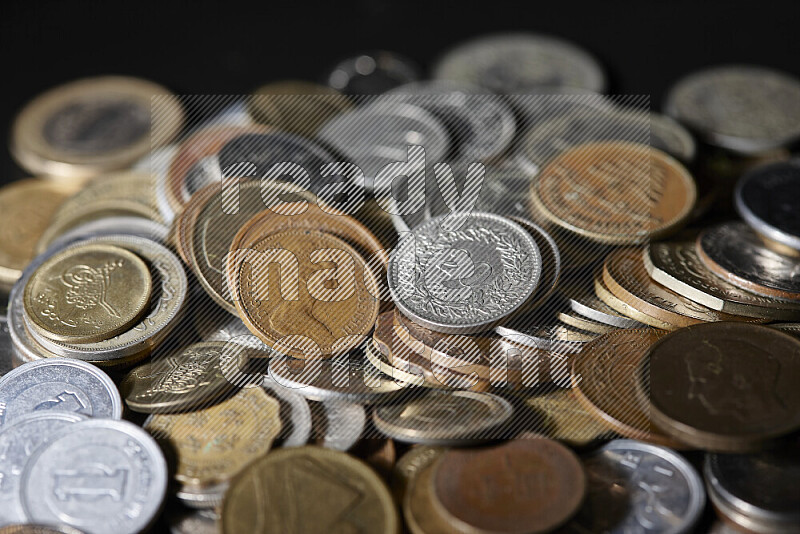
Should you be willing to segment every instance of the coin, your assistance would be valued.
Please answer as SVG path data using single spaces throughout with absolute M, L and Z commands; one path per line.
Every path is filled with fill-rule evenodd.
M 131 235 L 149 239 L 163 245 L 167 242 L 169 230 L 166 226 L 149 219 L 127 216 L 112 216 L 86 222 L 67 231 L 51 241 L 40 241 L 37 245 L 37 254 L 40 254 L 51 248 L 64 248 L 67 244 L 78 240 L 110 235 Z
M 426 384 L 424 375 L 422 371 L 411 372 L 410 366 L 404 366 L 399 365 L 395 367 L 393 359 L 391 360 L 373 343 L 367 343 L 365 350 L 365 355 L 367 359 L 377 370 L 403 385 L 405 387 L 411 386 L 418 387 L 424 387 Z M 438 387 L 432 384 L 428 387 Z
M 25 310 L 33 325 L 39 332 L 53 340 L 72 343 L 91 343 L 105 340 L 125 331 L 138 322 L 145 312 L 150 299 L 152 284 L 148 267 L 138 256 L 123 248 L 105 245 L 83 245 L 69 248 L 47 260 L 33 272 L 25 287 L 24 300 Z
M 74 360 L 57 358 L 49 358 L 24 364 L 0 378 L 0 428 L 29 413 L 50 411 L 75 413 L 91 417 L 120 419 L 122 412 L 122 402 L 116 387 L 108 375 L 90 364 Z
M 570 284 L 565 286 L 560 286 L 559 289 L 564 296 L 569 299 L 569 307 L 575 313 L 594 321 L 614 327 L 619 328 L 639 328 L 644 326 L 642 323 L 621 314 L 613 308 L 604 302 L 594 293 L 590 289 L 578 284 Z
M 745 291 L 717 276 L 705 266 L 698 256 L 694 243 L 687 242 L 677 243 L 656 243 L 649 245 L 644 254 L 644 264 L 648 273 L 654 281 L 705 306 L 731 314 L 761 318 L 790 320 L 800 317 L 800 309 L 786 302 Z
M 800 323 L 786 323 L 782 324 L 774 324 L 770 326 L 779 330 L 792 334 L 796 336 L 800 336 Z
M 665 322 L 641 312 L 634 308 L 611 292 L 603 281 L 603 276 L 602 272 L 596 272 L 593 278 L 593 284 L 596 295 L 601 301 L 617 312 L 628 317 L 640 323 L 644 326 L 650 325 L 663 330 L 673 330 L 677 328 L 676 326 Z
M 578 399 L 600 422 L 621 435 L 647 442 L 674 447 L 677 443 L 651 422 L 649 413 L 637 394 L 637 385 L 639 378 L 639 369 L 649 347 L 665 334 L 653 329 L 630 329 L 614 331 L 599 337 L 585 346 L 579 358 L 573 359 L 571 369 L 573 390 Z
M 439 457 L 438 455 L 429 462 L 421 465 L 419 471 L 410 478 L 402 503 L 404 516 L 407 527 L 412 534 L 449 534 L 454 532 L 452 523 L 434 506 L 432 491 L 433 462 Z
M 296 447 L 304 445 L 310 440 L 312 426 L 311 411 L 307 400 L 295 391 L 282 386 L 273 380 L 268 375 L 264 375 L 261 386 L 280 403 L 281 431 L 276 441 L 280 447 Z
M 753 532 L 795 532 L 800 521 L 800 496 L 796 490 L 796 481 L 800 475 L 800 461 L 795 451 L 787 450 L 746 455 L 708 454 L 705 461 L 704 472 L 707 488 L 712 501 L 719 514 L 738 528 Z
M 125 167 L 139 159 L 151 150 L 169 142 L 181 129 L 184 116 L 178 100 L 163 87 L 148 81 L 127 77 L 105 76 L 74 81 L 52 89 L 38 96 L 26 105 L 16 118 L 12 128 L 11 153 L 21 167 L 32 173 L 68 177 L 83 177 Z
M 5 315 L 0 315 L 0 378 L 13 369 L 12 361 L 13 351 L 14 351 L 13 342 L 10 335 L 7 318 Z
M 440 508 L 459 530 L 486 533 L 548 532 L 564 523 L 578 510 L 586 491 L 586 479 L 579 458 L 566 447 L 553 440 L 532 437 L 513 440 L 493 447 L 473 450 L 447 450 L 434 465 L 432 479 L 434 508 Z
M 398 504 L 402 506 L 404 500 L 409 488 L 418 475 L 425 469 L 431 466 L 444 452 L 445 448 L 420 445 L 412 448 L 400 457 L 393 467 L 390 479 L 390 485 L 393 496 Z
M 510 33 L 484 36 L 462 44 L 446 53 L 433 68 L 433 78 L 438 79 L 461 81 L 477 84 L 497 93 L 515 93 L 538 86 L 566 86 L 603 92 L 606 85 L 605 75 L 596 60 L 576 45 L 550 36 L 520 33 Z
M 345 94 L 362 95 L 376 95 L 398 86 L 419 80 L 421 76 L 420 68 L 410 59 L 394 52 L 382 50 L 371 50 L 343 60 L 336 65 L 327 76 L 327 82 L 329 86 Z
M 577 330 L 594 334 L 604 334 L 617 329 L 615 327 L 601 323 L 577 314 L 566 312 L 560 312 L 556 317 L 564 324 Z
M 168 443 L 177 453 L 177 466 L 174 478 L 185 486 L 203 488 L 226 483 L 246 465 L 269 451 L 274 440 L 281 432 L 280 406 L 277 400 L 258 387 L 243 388 L 234 396 L 218 404 L 189 413 L 179 414 L 156 414 L 149 417 L 143 427 L 159 442 Z
M 0 432 L 0 447 L 4 468 L 0 474 L 0 480 L 3 490 L 0 494 L 0 524 L 21 523 L 27 519 L 22 508 L 21 498 L 19 494 L 20 478 L 24 468 L 31 455 L 49 439 L 63 431 L 71 424 L 84 420 L 84 416 L 78 414 L 65 412 L 44 412 L 27 414 L 4 426 Z
M 170 534 L 219 534 L 219 516 L 214 510 L 195 510 L 190 512 L 182 511 L 169 514 Z
M 744 223 L 732 222 L 716 226 L 702 232 L 697 240 L 697 253 L 701 260 L 714 274 L 743 289 L 762 295 L 780 299 L 796 301 L 800 299 L 800 261 L 776 253 L 766 248 L 761 242 L 753 230 Z
M 756 167 L 744 174 L 737 184 L 735 195 L 736 208 L 744 220 L 758 233 L 791 249 L 800 250 L 800 220 L 797 215 L 800 211 L 800 161 L 794 161 L 774 163 Z
M 66 522 L 89 533 L 104 533 L 110 528 L 118 534 L 133 534 L 149 528 L 160 510 L 166 493 L 167 481 L 167 466 L 162 453 L 153 439 L 139 427 L 124 421 L 88 420 L 72 424 L 68 432 L 50 441 L 31 457 L 22 475 L 21 487 L 23 506 L 27 517 L 34 522 L 53 523 Z M 97 506 L 100 498 L 103 505 Z
M 559 284 L 562 272 L 562 260 L 558 245 L 551 235 L 544 229 L 523 217 L 511 216 L 510 220 L 517 223 L 531 235 L 536 242 L 542 257 L 542 273 L 541 278 L 534 293 L 525 307 L 530 308 L 535 308 L 544 304 Z
M 362 459 L 380 475 L 382 479 L 388 481 L 396 460 L 396 449 L 393 440 L 386 438 L 379 438 L 369 437 L 359 441 L 351 450 L 350 453 L 358 458 Z
M 444 392 L 432 390 L 425 394 L 406 399 L 401 403 L 376 406 L 373 411 L 373 423 L 380 432 L 397 441 L 433 445 L 463 444 L 469 441 L 477 441 L 490 438 L 512 417 L 513 409 L 510 403 L 501 397 L 492 394 L 463 391 Z
M 321 424 L 314 423 L 315 431 L 313 442 L 325 448 L 340 451 L 348 451 L 360 440 L 365 430 L 366 414 L 364 406 L 360 404 L 338 400 L 327 400 L 313 406 L 318 410 L 312 410 L 312 418 L 315 412 L 322 412 L 317 420 L 321 420 Z
M 662 237 L 672 232 L 686 221 L 696 200 L 696 188 L 693 178 L 677 160 L 658 150 L 642 144 L 619 142 L 600 142 L 584 144 L 561 153 L 548 163 L 529 190 L 532 207 L 557 226 L 591 240 L 611 244 L 629 244 L 652 238 Z
M 800 136 L 800 81 L 791 76 L 775 70 L 755 66 L 736 65 L 713 67 L 687 76 L 678 81 L 668 93 L 665 108 L 669 114 L 694 129 L 710 144 L 746 154 L 753 154 L 784 146 Z
M 536 425 L 546 437 L 565 443 L 573 447 L 584 447 L 612 434 L 605 425 L 600 423 L 581 405 L 572 389 L 563 389 L 559 388 L 525 398 L 525 405 L 532 409 Z
M 800 340 L 790 335 L 768 327 L 728 322 L 697 325 L 671 333 L 652 346 L 640 366 L 639 377 L 654 423 L 682 442 L 708 450 L 724 452 L 741 452 L 760 449 L 770 441 L 800 428 L 800 394 L 795 386 L 800 375 Z
M 222 512 L 222 531 L 226 534 L 239 533 L 258 524 L 266 528 L 278 527 L 281 532 L 292 533 L 319 532 L 332 532 L 356 528 L 376 533 L 395 534 L 399 532 L 400 524 L 388 488 L 366 464 L 343 453 L 317 447 L 301 447 L 275 451 L 253 462 L 233 480 L 224 502 Z
M 604 532 L 618 534 L 626 532 L 657 533 L 692 533 L 703 511 L 705 503 L 705 493 L 700 476 L 688 461 L 670 449 L 631 440 L 613 440 L 583 461 L 588 480 L 587 499 L 575 518 L 563 528 L 563 533 Z
M 0 534 L 83 534 L 79 531 L 68 526 L 49 526 L 30 524 L 19 524 L 17 525 L 7 525 L 0 527 Z

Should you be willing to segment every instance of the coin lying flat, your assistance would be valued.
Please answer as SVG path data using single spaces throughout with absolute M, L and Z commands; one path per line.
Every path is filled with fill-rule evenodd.
M 648 397 L 651 417 L 659 427 L 681 441 L 706 450 L 725 452 L 742 452 L 757 449 L 769 441 L 800 428 L 800 393 L 796 386 L 800 373 L 800 339 L 768 327 L 728 322 L 697 325 L 671 333 L 652 346 L 640 365 L 639 376 L 644 396 Z
M 800 81 L 787 74 L 766 68 L 747 66 L 721 66 L 704 70 L 690 75 L 678 81 L 668 94 L 665 108 L 669 114 L 695 130 L 710 144 L 748 154 L 758 153 L 783 146 L 800 137 Z
M 50 526 L 30 524 L 20 524 L 16 525 L 8 525 L 0 527 L 0 534 L 83 534 L 82 532 L 70 527 L 64 526 Z
M 533 410 L 533 418 L 536 425 L 546 437 L 565 443 L 573 447 L 584 447 L 612 434 L 606 425 L 599 423 L 596 417 L 583 407 L 572 389 L 557 389 L 525 398 L 525 404 Z
M 584 144 L 566 151 L 551 160 L 531 186 L 530 195 L 532 206 L 555 225 L 593 241 L 612 244 L 631 244 L 650 238 L 662 237 L 672 232 L 686 221 L 696 200 L 696 188 L 693 178 L 677 160 L 658 150 L 642 144 L 619 142 L 599 142 Z
M 105 340 L 127 330 L 139 321 L 149 303 L 152 284 L 148 267 L 137 255 L 123 248 L 105 245 L 85 245 L 70 248 L 50 258 L 35 270 L 25 286 L 24 302 L 25 310 L 33 325 L 45 336 L 58 341 L 74 343 L 89 343 Z
M 800 300 L 800 260 L 784 256 L 766 248 L 752 229 L 744 223 L 732 222 L 716 226 L 701 233 L 697 240 L 697 253 L 704 264 L 718 276 L 743 289 L 763 295 L 775 298 L 795 301 Z
M 598 334 L 604 334 L 616 329 L 616 327 L 601 323 L 577 314 L 566 312 L 561 312 L 556 316 L 561 322 L 570 327 L 587 332 Z
M 154 440 L 139 427 L 124 421 L 88 420 L 72 424 L 70 431 L 50 441 L 32 456 L 23 473 L 21 489 L 24 510 L 30 520 L 43 523 L 67 523 L 90 534 L 100 534 L 112 531 L 121 534 L 135 534 L 149 527 L 161 509 L 167 488 L 167 466 L 163 454 Z
M 241 472 L 232 482 L 222 507 L 222 533 L 237 534 L 258 525 L 267 530 L 276 529 L 289 534 L 312 532 L 334 532 L 354 528 L 379 534 L 398 534 L 399 520 L 389 490 L 376 473 L 364 463 L 344 453 L 317 447 L 301 447 L 275 451 L 253 462 L 247 470 Z
M 12 130 L 11 153 L 20 165 L 31 173 L 68 177 L 81 177 L 97 175 L 102 172 L 122 168 L 136 161 L 153 149 L 170 142 L 183 126 L 183 112 L 176 98 L 163 87 L 151 82 L 134 78 L 108 76 L 78 80 L 52 89 L 38 96 L 24 107 L 15 120 Z
M 57 358 L 48 358 L 43 360 L 27 363 L 0 377 L 0 428 L 29 413 L 50 411 L 74 413 L 96 418 L 120 419 L 122 412 L 122 402 L 116 387 L 109 377 L 93 365 L 74 360 Z
M 392 88 L 418 80 L 421 76 L 420 68 L 410 59 L 396 53 L 382 50 L 371 50 L 343 60 L 336 65 L 327 76 L 327 82 L 329 86 L 345 94 L 354 95 L 377 95 L 383 93 Z

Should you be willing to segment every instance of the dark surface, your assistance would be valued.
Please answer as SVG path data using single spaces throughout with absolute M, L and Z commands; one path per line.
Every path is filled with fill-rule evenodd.
M 383 48 L 406 54 L 426 67 L 446 48 L 474 35 L 508 30 L 550 33 L 571 40 L 593 53 L 606 66 L 615 93 L 651 94 L 654 109 L 660 107 L 664 92 L 671 82 L 688 71 L 719 63 L 752 63 L 778 68 L 800 76 L 800 42 L 797 38 L 800 4 L 797 0 L 737 3 L 727 0 L 616 1 L 612 2 L 459 1 L 435 2 L 386 0 L 330 1 L 321 3 L 264 1 L 215 3 L 204 0 L 174 0 L 121 2 L 24 0 L 4 5 L 0 23 L 0 35 L 4 64 L 4 96 L 0 109 L 3 153 L 0 159 L 0 181 L 5 182 L 25 175 L 8 156 L 8 129 L 16 112 L 26 101 L 48 87 L 77 78 L 100 74 L 127 74 L 149 78 L 183 94 L 243 94 L 266 81 L 290 78 L 318 80 L 340 59 L 361 50 Z

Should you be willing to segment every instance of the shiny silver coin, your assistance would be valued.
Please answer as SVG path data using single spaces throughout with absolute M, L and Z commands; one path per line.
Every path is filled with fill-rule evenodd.
M 71 424 L 84 420 L 86 417 L 75 413 L 53 412 L 31 413 L 20 417 L 0 430 L 0 457 L 3 467 L 0 472 L 0 524 L 24 523 L 27 519 L 24 513 L 20 496 L 20 477 L 30 457 L 53 436 L 58 434 Z
M 228 482 L 202 488 L 198 488 L 186 486 L 182 486 L 176 492 L 176 496 L 186 507 L 197 510 L 212 510 L 221 506 L 223 502 L 225 494 L 228 488 Z
M 119 392 L 111 379 L 97 367 L 80 361 L 58 358 L 50 358 L 21 365 L 0 379 L 0 428 L 24 415 L 36 412 L 62 412 L 75 413 L 95 418 L 120 419 L 122 414 L 122 402 Z
M 281 432 L 277 439 L 279 446 L 284 447 L 298 447 L 306 444 L 310 440 L 312 425 L 311 412 L 306 398 L 293 390 L 280 385 L 268 376 L 264 376 L 261 386 L 265 389 L 279 402 L 282 425 Z
M 572 354 L 580 352 L 585 344 L 595 338 L 596 334 L 581 331 L 561 325 L 556 319 L 557 313 L 549 307 L 533 310 L 516 316 L 511 320 L 495 327 L 494 331 L 507 340 L 530 348 L 539 349 L 556 354 Z
M 380 432 L 391 438 L 402 442 L 435 445 L 455 445 L 484 440 L 498 437 L 497 431 L 510 420 L 513 413 L 513 406 L 503 398 L 493 394 L 462 391 L 443 392 L 430 391 L 413 396 L 404 402 L 373 408 L 373 423 Z
M 315 436 L 323 447 L 335 450 L 346 451 L 352 448 L 362 437 L 366 423 L 366 413 L 364 407 L 360 404 L 336 400 L 329 400 L 321 404 L 324 414 L 324 431 L 321 436 Z
M 379 50 L 372 50 L 346 59 L 337 64 L 326 77 L 327 85 L 345 94 L 358 95 L 377 95 L 401 85 L 417 81 L 421 78 L 421 70 L 413 61 L 397 53 Z
M 512 33 L 484 36 L 465 43 L 446 53 L 433 68 L 434 79 L 462 81 L 479 85 L 498 93 L 517 94 L 532 87 L 541 86 L 563 86 L 587 89 L 600 93 L 606 89 L 606 79 L 602 68 L 592 56 L 574 44 L 552 37 L 533 34 Z
M 476 212 L 438 217 L 424 223 L 402 238 L 390 259 L 388 271 L 388 286 L 395 304 L 407 316 L 416 322 L 435 331 L 458 334 L 485 331 L 515 312 L 529 299 L 538 286 L 542 271 L 542 257 L 538 246 L 532 236 L 520 226 L 509 219 L 488 213 Z
M 738 65 L 711 68 L 690 75 L 678 81 L 669 92 L 665 106 L 667 113 L 696 131 L 707 143 L 742 153 L 753 154 L 781 147 L 800 138 L 800 80 L 782 72 L 760 67 Z
M 151 525 L 161 508 L 165 497 L 168 478 L 166 460 L 152 437 L 139 427 L 125 421 L 88 420 L 73 424 L 67 433 L 51 440 L 31 457 L 22 475 L 21 488 L 23 507 L 28 518 L 40 523 L 65 523 L 91 534 L 135 534 L 145 530 Z
M 82 224 L 62 234 L 51 241 L 41 241 L 37 245 L 40 254 L 49 248 L 62 248 L 77 239 L 85 239 L 110 235 L 131 235 L 146 238 L 162 244 L 166 243 L 170 230 L 164 225 L 154 221 L 140 217 L 133 217 L 122 216 L 118 217 L 107 217 Z
M 785 533 L 796 533 L 800 524 L 800 493 L 796 484 L 800 477 L 800 458 L 795 451 L 788 450 L 747 455 L 730 455 L 710 454 L 705 457 L 704 474 L 708 491 L 712 501 L 721 514 L 730 521 L 742 528 L 754 532 Z
M 588 288 L 575 284 L 559 288 L 560 293 L 568 300 L 569 308 L 574 312 L 587 318 L 604 324 L 618 328 L 643 328 L 646 326 L 639 322 L 624 316 L 606 304 L 596 296 L 596 294 Z
M 558 286 L 562 270 L 561 255 L 557 243 L 548 232 L 528 219 L 521 217 L 513 216 L 509 218 L 518 224 L 530 234 L 536 242 L 541 254 L 543 266 L 541 279 L 534 293 L 526 304 L 529 309 L 544 305 Z
M 175 510 L 167 515 L 167 520 L 171 534 L 219 534 L 221 530 L 219 522 L 220 516 L 213 510 L 179 511 Z
M 613 440 L 584 461 L 589 486 L 587 500 L 576 516 L 564 528 L 564 533 L 605 532 L 611 534 L 620 534 L 632 532 L 643 533 L 675 534 L 692 532 L 705 506 L 705 493 L 700 476 L 687 460 L 670 449 L 632 440 Z
M 5 315 L 0 315 L 0 379 L 13 368 L 13 343 L 10 335 L 7 318 Z
M 737 210 L 744 220 L 759 234 L 795 250 L 800 250 L 800 159 L 787 162 L 775 163 L 757 167 L 744 174 L 738 183 L 735 193 L 735 201 Z

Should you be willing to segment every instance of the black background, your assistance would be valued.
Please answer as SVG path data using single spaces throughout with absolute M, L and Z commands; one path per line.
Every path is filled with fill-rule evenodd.
M 565 0 L 505 2 L 500 0 L 431 2 L 387 0 L 334 1 L 316 4 L 305 2 L 243 2 L 175 1 L 77 2 L 27 0 L 4 6 L 0 22 L 4 79 L 0 118 L 1 144 L 7 148 L 9 128 L 15 114 L 26 101 L 51 86 L 77 78 L 101 74 L 126 74 L 152 79 L 180 94 L 244 94 L 266 81 L 292 78 L 319 81 L 337 60 L 367 49 L 387 49 L 405 54 L 427 67 L 447 48 L 473 36 L 498 31 L 532 31 L 556 35 L 574 41 L 595 55 L 607 69 L 613 93 L 650 94 L 653 108 L 658 109 L 668 85 L 687 72 L 718 63 L 748 63 L 774 67 L 800 77 L 800 0 L 733 2 L 729 0 L 590 1 L 578 2 Z M 13 163 L 5 147 L 0 158 L 0 181 L 5 182 L 26 175 Z

